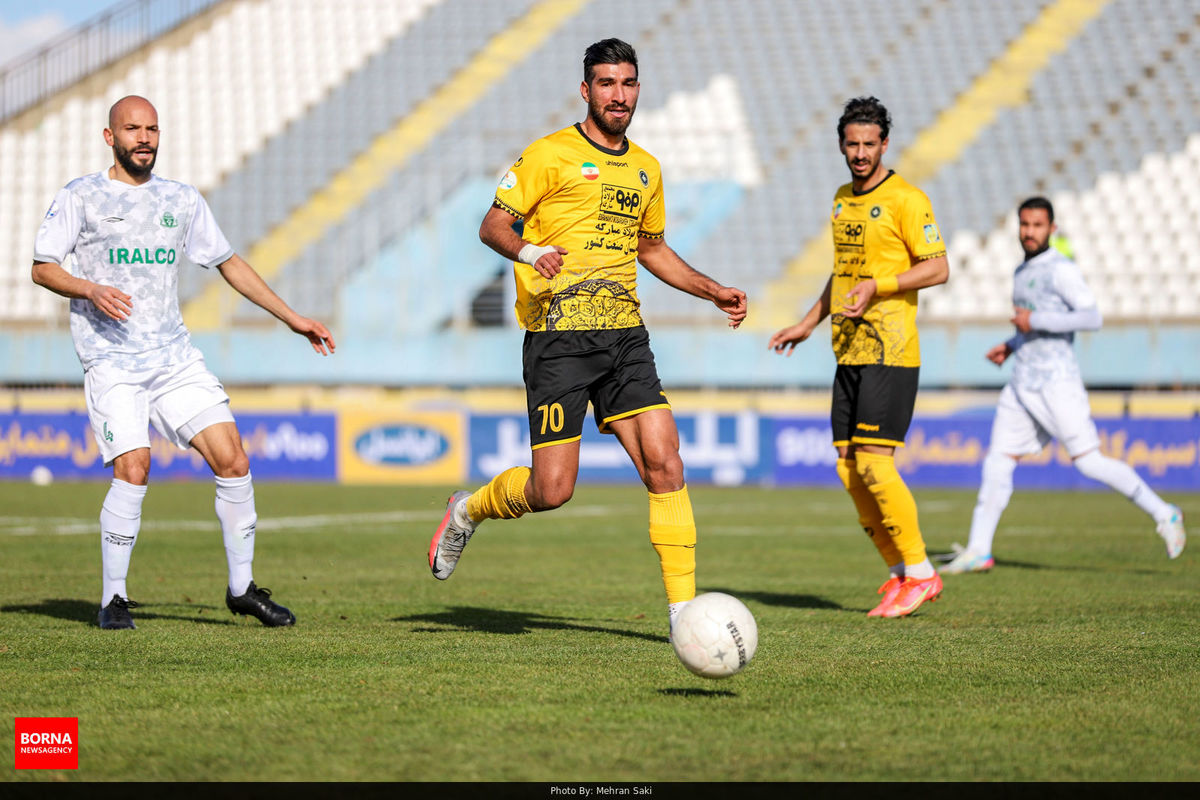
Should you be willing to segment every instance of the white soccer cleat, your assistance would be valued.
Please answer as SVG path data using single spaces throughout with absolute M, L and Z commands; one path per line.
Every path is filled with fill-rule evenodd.
M 1186 535 L 1183 523 L 1183 513 L 1178 507 L 1172 506 L 1172 515 L 1167 519 L 1157 523 L 1157 532 L 1165 542 L 1169 559 L 1175 559 L 1183 552 L 1186 542 Z
M 991 554 L 979 554 L 969 550 L 962 550 L 955 558 L 938 570 L 943 575 L 963 574 L 973 572 L 983 572 L 991 570 L 996 564 Z
M 456 567 L 464 548 L 474 532 L 475 528 L 464 508 L 459 509 L 459 504 L 464 504 L 472 492 L 465 490 L 452 493 L 448 501 L 446 514 L 431 541 L 429 553 L 429 564 L 435 578 L 445 580 L 450 576 Z

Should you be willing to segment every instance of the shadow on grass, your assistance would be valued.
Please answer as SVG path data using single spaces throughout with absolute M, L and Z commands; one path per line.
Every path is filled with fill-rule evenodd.
M 536 629 L 549 630 L 569 630 L 605 633 L 658 642 L 667 642 L 667 636 L 589 625 L 574 624 L 570 618 L 549 616 L 525 612 L 473 607 L 455 606 L 444 612 L 413 615 L 393 618 L 393 622 L 420 622 L 442 626 L 434 628 L 421 627 L 413 628 L 413 632 L 430 633 L 444 633 L 454 629 L 507 635 L 528 633 Z
M 801 594 L 792 594 L 745 590 L 737 590 L 719 587 L 707 587 L 700 591 L 707 592 L 722 592 L 744 600 L 751 599 L 769 605 L 792 608 L 815 609 L 848 610 L 838 604 L 813 595 Z
M 1030 570 L 1043 570 L 1061 572 L 1078 572 L 1111 573 L 1118 572 L 1124 574 L 1147 575 L 1155 575 L 1160 574 L 1162 570 L 1139 568 L 1116 568 L 1108 566 L 1098 566 L 1083 564 L 1045 564 L 1007 559 L 995 558 L 995 566 L 999 567 Z M 935 562 L 947 562 L 953 559 L 956 553 L 929 553 L 930 559 Z
M 675 688 L 666 688 L 657 690 L 658 694 L 666 696 L 691 697 L 738 697 L 737 693 L 726 689 Z
M 56 598 L 42 600 L 37 603 L 1 606 L 0 613 L 27 614 L 34 614 L 97 626 L 98 603 L 89 602 L 77 599 Z M 232 620 L 201 616 L 204 612 L 220 610 L 214 606 L 187 605 L 182 607 L 188 609 L 195 609 L 195 614 L 184 615 L 155 613 L 149 610 L 158 607 L 179 607 L 179 604 L 142 604 L 132 611 L 135 622 L 146 620 L 175 620 L 220 625 L 234 625 Z

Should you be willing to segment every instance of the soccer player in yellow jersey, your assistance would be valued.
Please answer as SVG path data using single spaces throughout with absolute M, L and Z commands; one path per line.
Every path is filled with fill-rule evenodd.
M 722 285 L 691 268 L 664 241 L 665 218 L 661 172 L 657 160 L 624 136 L 636 108 L 640 86 L 635 49 L 621 40 L 607 39 L 587 47 L 580 93 L 588 108 L 586 120 L 531 143 L 501 181 L 479 231 L 482 242 L 513 261 L 517 290 L 516 314 L 526 331 L 523 358 L 532 451 L 532 468 L 517 466 L 501 473 L 477 491 L 455 491 L 429 548 L 429 563 L 435 577 L 444 581 L 453 572 L 468 540 L 482 520 L 512 518 L 561 506 L 571 498 L 577 478 L 582 429 L 590 400 L 599 431 L 614 434 L 631 458 L 649 493 L 649 539 L 659 557 L 671 621 L 694 595 L 696 529 L 684 479 L 677 428 L 657 374 L 636 291 L 637 263 L 674 288 L 715 303 L 736 329 L 747 314 L 745 292 Z M 523 239 L 512 227 L 523 219 Z
M 801 321 L 772 335 L 770 347 L 789 356 L 797 344 L 806 340 L 824 318 L 831 315 L 833 347 L 837 360 L 831 414 L 834 444 L 839 454 L 837 472 L 858 510 L 859 520 L 887 565 L 891 575 L 878 591 L 884 597 L 868 616 L 898 617 L 913 613 L 923 602 L 935 600 L 942 590 L 942 581 L 927 557 L 919 527 L 915 501 L 893 463 L 894 448 L 903 445 L 914 407 L 920 360 L 916 324 L 917 290 L 946 282 L 949 270 L 944 246 L 927 196 L 883 165 L 891 119 L 877 98 L 850 99 L 838 123 L 839 146 L 850 171 L 851 182 L 836 191 L 831 214 L 835 252 L 833 272 L 819 299 Z

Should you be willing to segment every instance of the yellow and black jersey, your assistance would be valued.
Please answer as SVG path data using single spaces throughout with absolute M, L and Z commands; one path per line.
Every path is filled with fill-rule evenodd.
M 513 263 L 517 292 L 516 313 L 522 327 L 530 331 L 619 329 L 642 325 L 636 289 L 638 237 L 660 238 L 664 235 L 665 215 L 660 168 L 657 159 L 627 139 L 621 150 L 611 150 L 589 140 L 577 124 L 533 142 L 500 181 L 494 204 L 524 221 L 523 239 L 539 246 L 558 246 L 567 250 L 562 271 L 551 280 L 543 278 L 530 264 Z
M 896 276 L 906 271 L 916 262 L 946 254 L 928 196 L 893 172 L 879 184 L 862 194 L 856 194 L 850 184 L 842 186 L 835 195 L 831 216 L 835 254 L 831 292 L 833 348 L 839 364 L 852 365 L 879 364 L 891 366 L 915 367 L 920 365 L 919 344 L 916 324 L 917 290 L 874 297 L 861 318 L 847 318 L 841 315 L 847 293 L 862 280 Z

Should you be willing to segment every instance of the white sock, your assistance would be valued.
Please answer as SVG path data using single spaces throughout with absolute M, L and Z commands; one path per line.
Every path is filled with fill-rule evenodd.
M 926 580 L 934 577 L 936 573 L 930 561 L 927 557 L 920 563 L 909 565 L 905 565 L 905 572 L 906 578 L 910 578 L 914 580 Z
M 983 462 L 981 484 L 973 514 L 967 550 L 977 555 L 991 555 L 993 540 L 999 520 L 1010 500 L 1013 490 L 1013 476 L 1017 463 L 1015 459 L 1003 454 L 989 450 Z
M 1131 467 L 1123 462 L 1104 456 L 1097 451 L 1091 451 L 1075 459 L 1075 467 L 1084 475 L 1107 485 L 1125 496 L 1154 519 L 1156 523 L 1170 518 L 1173 512 L 1172 507 L 1160 498 Z
M 245 594 L 252 579 L 252 566 L 257 518 L 255 508 L 251 474 L 235 478 L 216 477 L 216 493 L 215 510 L 221 525 L 229 570 L 229 590 L 234 597 Z
M 889 572 L 890 576 L 902 579 L 905 577 L 905 563 L 902 561 L 897 564 L 889 566 Z
M 134 485 L 114 478 L 103 503 L 100 515 L 101 535 L 102 587 L 101 607 L 106 606 L 115 594 L 128 599 L 126 583 L 132 553 L 140 527 L 141 509 L 148 487 Z
M 690 601 L 682 601 L 674 603 L 669 603 L 668 606 L 669 625 L 672 632 L 673 630 L 678 616 Z

